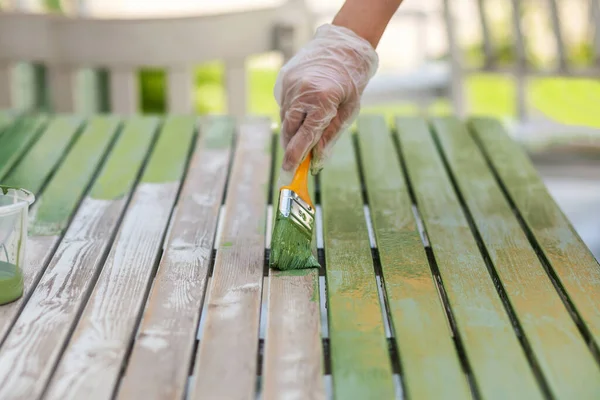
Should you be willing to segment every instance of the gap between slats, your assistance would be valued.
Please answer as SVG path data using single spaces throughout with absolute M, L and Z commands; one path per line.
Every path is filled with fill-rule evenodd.
M 532 232 L 527 225 L 517 206 L 512 198 L 494 166 L 484 145 L 483 145 L 476 134 L 471 135 L 481 152 L 495 180 L 508 203 L 520 226 L 527 237 L 539 260 L 564 305 L 590 350 L 597 363 L 600 364 L 600 349 L 594 340 L 591 333 L 568 296 L 566 291 L 544 253 L 539 243 Z
M 494 285 L 512 325 L 514 331 L 519 341 L 534 374 L 544 394 L 548 398 L 552 398 L 552 394 L 549 386 L 544 377 L 540 366 L 528 340 L 524 333 L 515 311 L 510 303 L 509 299 L 503 284 L 492 262 L 479 231 L 475 224 L 473 217 L 460 190 L 455 177 L 440 143 L 437 132 L 430 127 L 430 131 L 438 153 L 448 174 L 453 189 L 456 194 L 462 210 L 465 216 L 478 247 Z

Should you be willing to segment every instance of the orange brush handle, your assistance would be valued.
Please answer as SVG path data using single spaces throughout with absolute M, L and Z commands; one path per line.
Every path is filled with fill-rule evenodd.
M 309 171 L 311 160 L 311 153 L 310 151 L 302 163 L 301 163 L 296 171 L 291 184 L 283 187 L 280 189 L 288 189 L 294 191 L 298 196 L 312 207 L 314 208 L 313 204 L 310 198 L 308 188 L 308 179 Z

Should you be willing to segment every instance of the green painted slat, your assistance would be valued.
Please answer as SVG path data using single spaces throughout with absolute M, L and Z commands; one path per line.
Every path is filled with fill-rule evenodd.
M 14 123 L 5 130 L 4 134 L 0 139 L 0 180 L 4 177 L 30 147 L 35 140 L 40 135 L 47 123 L 48 119 L 45 115 L 37 115 L 24 117 Z
M 395 395 L 391 364 L 386 339 L 381 305 L 379 299 L 369 239 L 364 213 L 361 189 L 351 134 L 345 131 L 336 145 L 336 150 L 329 163 L 322 173 L 322 198 L 328 303 L 331 350 L 331 364 L 334 393 L 336 399 L 392 399 Z
M 426 123 L 423 119 L 401 119 L 397 120 L 398 136 L 410 179 L 427 233 L 444 285 L 476 384 L 483 398 L 490 399 L 531 399 L 542 398 L 541 392 L 492 280 L 460 204 Z
M 15 112 L 6 110 L 0 110 L 0 141 L 2 138 L 6 128 L 13 124 L 17 118 L 17 116 Z M 1 145 L 1 140 L 0 143 Z
M 574 399 L 594 398 L 600 395 L 600 370 L 563 303 L 518 222 L 479 149 L 463 123 L 454 118 L 445 118 L 434 121 L 435 131 L 448 160 L 449 165 L 481 236 L 483 242 L 506 291 L 511 304 L 544 374 L 551 390 L 557 398 Z
M 410 399 L 437 399 L 441 398 L 458 399 L 470 398 L 471 394 L 452 339 L 448 324 L 412 210 L 412 203 L 401 165 L 390 132 L 383 117 L 361 117 L 358 122 L 359 144 L 373 228 L 380 256 L 381 266 L 391 314 L 391 320 L 397 341 L 405 385 Z
M 126 196 L 131 190 L 133 184 L 139 172 L 137 166 L 139 166 L 147 156 L 149 142 L 155 135 L 159 125 L 159 119 L 154 117 L 131 117 L 126 121 L 121 134 L 110 157 L 103 168 L 90 192 L 90 197 L 95 199 L 108 200 L 115 200 Z
M 477 118 L 470 122 L 473 135 L 479 142 L 504 185 L 510 197 L 518 209 L 525 223 L 535 238 L 561 285 L 581 318 L 589 330 L 596 344 L 600 347 L 600 266 L 592 254 L 554 200 L 524 150 L 508 136 L 500 122 L 486 118 Z
M 82 123 L 81 119 L 77 117 L 67 116 L 58 116 L 53 118 L 33 147 L 26 154 L 20 161 L 10 175 L 5 179 L 4 184 L 8 185 L 21 187 L 31 191 L 34 193 L 38 193 L 47 179 L 60 161 L 71 142 L 77 133 Z
M 97 170 L 119 126 L 119 120 L 114 117 L 92 117 L 86 127 L 71 149 L 41 197 L 38 201 L 34 218 L 30 223 L 30 234 L 40 236 L 49 236 L 60 235 L 66 227 L 70 217 Z
M 195 126 L 196 117 L 191 116 L 168 116 L 165 121 L 163 129 L 169 133 L 161 135 L 155 147 L 141 180 L 142 183 L 162 183 L 175 182 L 179 180 L 184 169 L 187 159 L 184 155 L 189 152 L 190 142 L 195 130 L 189 128 Z

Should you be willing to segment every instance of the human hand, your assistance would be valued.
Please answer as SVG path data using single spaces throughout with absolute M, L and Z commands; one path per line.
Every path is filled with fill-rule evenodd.
M 279 106 L 282 123 L 281 134 L 281 143 L 285 151 L 282 168 L 284 172 L 292 173 L 311 150 L 313 156 L 311 164 L 311 174 L 317 174 L 322 168 L 330 154 L 337 138 L 355 119 L 360 109 L 360 98 L 367 84 L 378 68 L 378 56 L 372 45 L 349 29 L 335 25 L 327 24 L 318 28 L 314 38 L 283 66 L 278 75 L 274 91 L 275 97 Z

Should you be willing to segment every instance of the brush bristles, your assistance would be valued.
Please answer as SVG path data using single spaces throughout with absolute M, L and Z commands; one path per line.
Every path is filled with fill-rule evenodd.
M 311 237 L 306 235 L 302 228 L 300 227 L 289 218 L 278 212 L 276 218 L 273 231 L 271 243 L 270 262 L 270 267 L 281 270 L 290 270 L 321 267 L 312 252 L 311 245 Z

